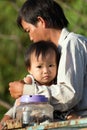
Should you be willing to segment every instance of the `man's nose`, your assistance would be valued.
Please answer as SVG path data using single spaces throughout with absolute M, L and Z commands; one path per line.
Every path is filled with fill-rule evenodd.
M 28 34 L 30 41 L 33 41 L 33 39 L 31 35 L 30 34 L 29 32 Z
M 29 34 L 30 41 L 32 41 L 32 39 Z

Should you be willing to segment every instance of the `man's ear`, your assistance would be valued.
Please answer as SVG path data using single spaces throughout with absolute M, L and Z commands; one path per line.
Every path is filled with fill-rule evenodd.
M 42 24 L 43 27 L 46 27 L 46 22 L 42 17 L 38 16 L 38 24 Z

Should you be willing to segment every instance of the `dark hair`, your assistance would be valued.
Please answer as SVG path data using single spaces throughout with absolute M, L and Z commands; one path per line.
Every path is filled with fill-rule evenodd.
M 42 54 L 42 58 L 44 58 L 45 57 L 47 53 L 51 53 L 48 51 L 54 51 L 56 55 L 56 62 L 58 67 L 60 56 L 60 52 L 59 54 L 58 50 L 56 46 L 53 42 L 47 41 L 41 41 L 31 44 L 30 45 L 28 49 L 26 50 L 25 57 L 25 64 L 27 68 L 30 67 L 31 67 L 31 57 L 32 53 L 36 52 L 35 53 L 35 55 L 37 58 L 38 59 L 40 54 Z
M 47 28 L 51 28 L 62 29 L 63 27 L 67 27 L 68 26 L 68 22 L 66 18 L 62 9 L 58 3 L 53 0 L 27 0 L 23 5 L 20 10 L 17 18 L 17 23 L 19 27 L 22 27 L 21 23 L 22 19 L 29 23 L 34 24 L 32 25 L 36 25 L 38 21 L 38 16 L 42 17 L 46 22 L 46 26 Z

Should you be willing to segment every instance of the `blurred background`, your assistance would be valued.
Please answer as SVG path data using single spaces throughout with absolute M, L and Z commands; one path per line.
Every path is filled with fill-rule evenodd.
M 13 105 L 14 100 L 10 95 L 9 91 L 8 90 L 9 86 L 8 85 L 10 81 L 18 80 L 23 78 L 27 73 L 27 71 L 24 64 L 24 54 L 25 50 L 31 42 L 30 41 L 28 37 L 28 35 L 19 29 L 16 23 L 16 20 L 18 12 L 21 6 L 24 2 L 26 0 L 0 0 L 0 119 L 1 119 L 4 113 L 9 109 L 11 105 Z M 73 32 L 79 33 L 83 35 L 87 36 L 87 0 L 56 0 L 62 7 L 69 22 L 70 23 L 68 28 L 69 28 L 70 31 L 75 31 Z

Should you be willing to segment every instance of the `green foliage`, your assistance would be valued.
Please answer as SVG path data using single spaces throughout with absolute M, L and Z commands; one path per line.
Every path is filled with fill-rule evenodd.
M 86 18 L 87 10 L 87 1 L 85 0 L 70 0 L 73 2 L 69 3 L 68 2 L 66 7 L 64 3 L 64 10 L 68 19 L 70 24 L 69 27 L 70 30 L 75 32 L 78 33 L 85 35 L 87 35 L 87 30 L 86 32 L 87 28 L 86 24 L 87 22 L 87 16 Z M 69 4 L 69 6 L 67 5 Z
M 0 107 L 0 120 L 2 117 L 2 115 L 5 115 L 3 114 L 7 112 L 7 109 L 3 107 Z
M 10 81 L 21 79 L 25 76 L 27 72 L 24 63 L 24 52 L 27 47 L 30 43 L 28 36 L 17 27 L 16 20 L 18 11 L 21 6 L 25 0 L 0 0 L 0 99 L 1 99 L 9 103 L 9 104 L 13 104 L 14 101 L 10 95 L 8 89 L 9 86 L 8 85 Z M 77 33 L 81 33 L 82 34 L 87 35 L 87 24 L 86 26 L 87 20 L 87 16 L 86 18 L 87 12 L 87 0 L 55 0 L 59 2 L 59 3 L 63 8 L 66 16 L 69 21 L 70 25 L 69 24 L 69 29 Z M 4 108 L 0 107 L 0 113 L 5 114 L 3 113 L 7 110 Z M 1 114 L 0 117 L 1 119 Z
M 24 52 L 26 47 L 28 46 L 29 42 L 28 36 L 26 36 L 22 31 L 21 32 L 17 26 L 16 21 L 17 14 L 19 9 L 19 5 L 20 5 L 20 7 L 23 2 L 23 0 L 14 1 L 8 0 L 1 0 L 0 3 L 0 55 L 1 53 L 0 58 L 0 95 L 1 99 L 2 99 L 9 102 L 10 103 L 12 103 L 11 97 L 8 90 L 8 83 L 11 81 L 17 80 L 23 78 L 27 72 L 24 63 Z

